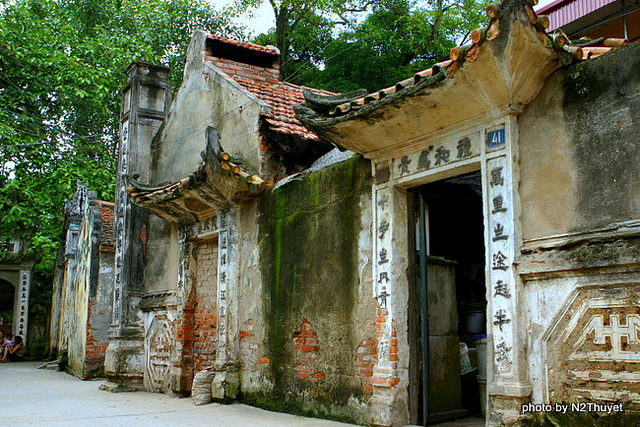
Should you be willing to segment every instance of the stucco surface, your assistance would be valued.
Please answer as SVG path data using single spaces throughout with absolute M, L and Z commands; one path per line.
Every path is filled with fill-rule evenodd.
M 241 157 L 245 166 L 259 172 L 260 156 L 258 136 L 258 120 L 261 112 L 267 106 L 211 65 L 204 62 L 205 32 L 195 32 L 189 49 L 183 83 L 172 104 L 171 110 L 162 129 L 158 132 L 151 147 L 153 164 L 151 182 L 158 183 L 180 180 L 195 170 L 202 161 L 201 153 L 206 149 L 206 129 L 208 125 L 215 127 L 220 133 L 220 142 L 224 150 L 237 157 Z
M 550 78 L 536 99 L 528 105 L 519 119 L 522 217 L 524 239 L 537 238 L 559 234 L 597 229 L 615 223 L 637 219 L 640 206 L 640 190 L 639 186 L 640 166 L 637 149 L 640 132 L 640 70 L 640 43 L 635 43 L 559 72 Z
M 362 292 L 359 255 L 357 246 L 361 228 L 369 230 L 370 224 L 361 222 L 362 199 L 369 199 L 369 162 L 355 158 L 306 175 L 264 196 L 260 208 L 260 246 L 267 331 L 268 355 L 270 362 L 268 377 L 274 384 L 271 393 L 255 392 L 246 398 L 251 402 L 268 407 L 283 404 L 299 412 L 362 421 L 363 404 L 367 399 L 368 378 L 359 378 L 356 362 L 356 353 L 361 342 L 375 339 L 375 305 L 369 292 Z

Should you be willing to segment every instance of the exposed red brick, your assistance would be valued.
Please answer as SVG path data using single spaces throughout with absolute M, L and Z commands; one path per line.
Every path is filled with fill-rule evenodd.
M 320 372 L 318 372 L 314 374 L 314 378 L 317 379 L 323 379 L 325 377 L 324 373 Z

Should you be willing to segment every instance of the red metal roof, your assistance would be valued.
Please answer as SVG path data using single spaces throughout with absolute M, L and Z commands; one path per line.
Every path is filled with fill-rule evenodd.
M 607 5 L 617 0 L 556 0 L 555 2 L 543 7 L 536 11 L 537 14 L 549 16 L 550 24 L 548 30 L 552 31 L 578 19 Z

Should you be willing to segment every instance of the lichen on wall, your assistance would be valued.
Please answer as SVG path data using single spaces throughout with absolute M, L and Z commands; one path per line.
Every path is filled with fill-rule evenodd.
M 302 176 L 264 195 L 260 204 L 260 239 L 261 265 L 267 327 L 268 376 L 273 388 L 269 393 L 252 392 L 244 397 L 248 402 L 275 409 L 317 416 L 362 422 L 362 409 L 368 397 L 356 367 L 356 352 L 367 330 L 375 337 L 375 331 L 371 323 L 375 321 L 375 311 L 366 292 L 360 292 L 358 238 L 362 227 L 371 227 L 362 222 L 362 210 L 369 205 L 360 201 L 370 198 L 370 163 L 358 157 L 345 161 Z M 371 314 L 368 324 L 361 320 L 367 317 L 368 309 Z

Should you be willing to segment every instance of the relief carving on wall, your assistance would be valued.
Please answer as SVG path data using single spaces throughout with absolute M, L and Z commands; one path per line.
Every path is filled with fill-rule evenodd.
M 171 351 L 175 338 L 171 323 L 164 314 L 156 314 L 153 319 L 147 331 L 146 338 L 146 380 L 151 391 L 169 389 L 170 383 Z
M 578 288 L 573 294 L 564 310 L 560 312 L 550 329 L 545 336 L 549 400 L 557 402 L 572 402 L 578 400 L 620 402 L 624 404 L 625 410 L 640 408 L 640 306 L 639 302 L 640 284 L 629 284 Z

